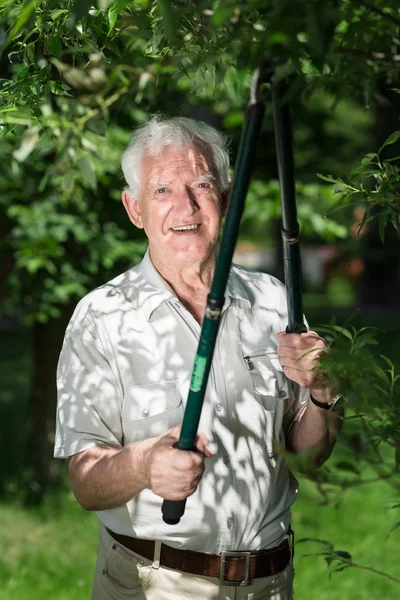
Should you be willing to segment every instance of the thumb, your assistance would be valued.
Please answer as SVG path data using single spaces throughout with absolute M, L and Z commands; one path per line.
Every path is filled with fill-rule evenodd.
M 195 446 L 197 451 L 201 452 L 204 456 L 209 457 L 213 455 L 214 453 L 211 448 L 209 444 L 208 440 L 205 434 L 201 432 L 199 432 L 196 437 Z
M 167 436 L 171 436 L 175 438 L 176 438 L 176 442 L 179 438 L 180 434 L 182 425 L 180 424 L 176 426 L 175 426 L 169 430 L 163 435 Z

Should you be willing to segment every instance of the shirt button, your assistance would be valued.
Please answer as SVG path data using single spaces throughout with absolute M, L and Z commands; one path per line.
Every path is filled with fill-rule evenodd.
M 145 417 L 148 416 L 149 412 L 148 409 L 143 409 L 141 414 Z
M 229 530 L 232 526 L 233 524 L 233 520 L 234 521 L 232 517 L 229 517 L 227 520 L 227 526 Z
M 216 409 L 219 413 L 221 411 L 223 407 L 221 403 L 217 403 L 219 404 L 216 404 Z
M 223 462 L 225 465 L 229 465 L 230 461 L 230 459 L 228 455 L 225 455 L 223 458 Z

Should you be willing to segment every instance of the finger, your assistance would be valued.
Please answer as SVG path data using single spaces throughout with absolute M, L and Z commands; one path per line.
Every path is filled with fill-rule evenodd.
M 175 489 L 171 489 L 170 487 L 159 486 L 155 486 L 152 490 L 155 494 L 166 500 L 175 501 L 179 501 L 184 500 L 188 497 L 194 494 L 198 487 L 192 487 L 186 490 L 183 490 L 179 488 Z
M 301 371 L 311 371 L 313 366 L 313 365 L 306 361 L 300 359 L 296 360 L 291 358 L 292 357 L 281 357 L 280 362 L 283 367 L 288 367 Z
M 291 366 L 285 366 L 284 371 L 285 375 L 292 381 L 293 381 L 302 387 L 310 389 L 317 388 L 321 387 L 321 382 L 320 377 L 316 375 L 314 371 L 310 370 L 305 370 L 297 369 Z
M 173 454 L 169 457 L 171 461 L 171 465 L 176 469 L 180 471 L 186 471 L 197 472 L 203 468 L 204 457 L 203 453 L 185 450 L 175 449 Z
M 324 339 L 320 337 L 317 333 L 312 331 L 307 332 L 298 334 L 299 333 L 290 333 L 280 337 L 279 340 L 279 347 L 301 348 L 303 347 L 308 348 L 316 346 L 326 347 L 326 343 Z
M 205 434 L 201 432 L 199 432 L 196 437 L 195 446 L 197 451 L 202 452 L 205 456 L 209 457 L 213 455 L 214 454 L 210 446 L 207 438 Z
M 172 464 L 163 464 L 161 461 L 152 465 L 150 476 L 150 480 L 152 489 L 167 488 L 171 490 L 181 490 L 186 491 L 197 485 L 203 475 L 204 469 L 204 465 L 202 464 L 192 469 L 180 469 L 179 466 Z
M 167 431 L 164 435 L 167 436 L 172 436 L 177 439 L 179 439 L 180 434 L 182 425 L 180 424 L 176 426 Z
M 325 349 L 320 347 L 308 348 L 295 349 L 287 347 L 279 347 L 277 353 L 280 359 L 290 359 L 294 361 L 299 361 L 305 359 L 312 361 L 318 360 L 321 354 Z

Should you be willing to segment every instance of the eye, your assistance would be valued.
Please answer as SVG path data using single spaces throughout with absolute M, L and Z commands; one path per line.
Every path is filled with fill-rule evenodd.
M 162 194 L 166 192 L 167 190 L 167 188 L 163 187 L 162 188 L 156 189 L 155 193 L 158 194 Z
M 208 189 L 206 188 L 210 188 L 210 184 L 206 182 L 202 182 L 198 184 L 198 187 Z

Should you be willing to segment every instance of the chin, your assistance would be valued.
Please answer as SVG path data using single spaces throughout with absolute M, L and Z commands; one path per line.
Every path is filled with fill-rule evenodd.
M 210 250 L 208 248 L 207 250 L 203 249 L 202 250 L 196 249 L 182 249 L 176 248 L 172 250 L 173 258 L 174 262 L 189 263 L 194 263 L 201 262 L 207 258 L 210 254 Z

